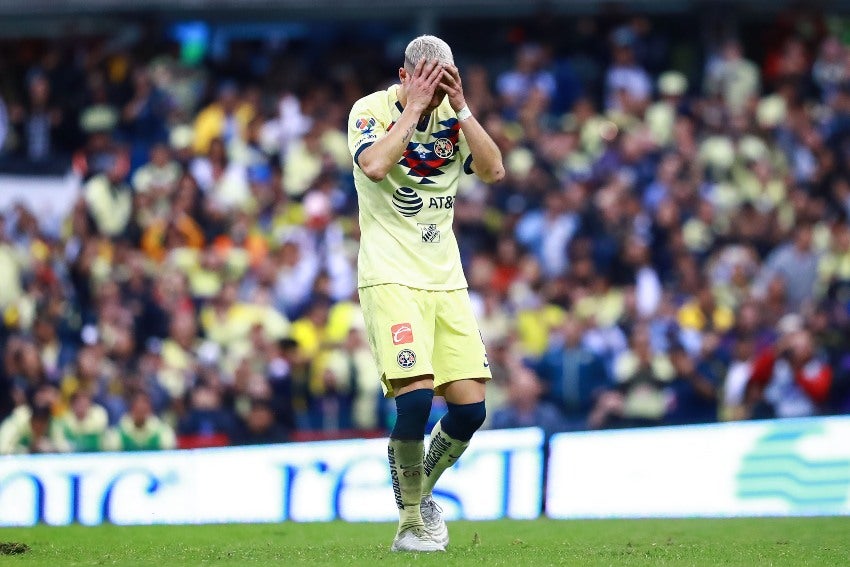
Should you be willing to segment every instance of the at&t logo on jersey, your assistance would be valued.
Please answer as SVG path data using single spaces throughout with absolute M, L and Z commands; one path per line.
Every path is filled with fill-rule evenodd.
M 452 209 L 454 205 L 455 197 L 451 196 L 441 196 L 437 197 L 429 197 L 429 208 L 444 209 Z
M 414 190 L 408 187 L 399 187 L 394 193 L 392 199 L 393 205 L 402 216 L 411 217 L 420 212 L 423 207 L 423 200 Z
M 398 353 L 397 358 L 397 363 L 401 368 L 406 370 L 411 368 L 415 365 L 416 361 L 416 355 L 412 350 L 408 349 L 404 349 Z
M 391 327 L 392 340 L 394 345 L 408 344 L 413 342 L 413 335 L 411 323 L 399 323 Z

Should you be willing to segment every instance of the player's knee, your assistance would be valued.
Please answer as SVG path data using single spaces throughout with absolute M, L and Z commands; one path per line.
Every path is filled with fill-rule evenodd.
M 485 401 L 479 402 L 462 406 L 463 410 L 463 418 L 467 423 L 472 432 L 477 431 L 483 424 L 486 418 L 486 410 Z
M 397 414 L 395 425 L 391 434 L 391 438 L 406 440 L 420 440 L 424 438 L 426 425 L 430 414 L 433 396 L 433 389 L 416 389 L 395 397 Z
M 466 404 L 454 404 L 448 403 L 448 412 L 442 423 L 442 427 L 445 433 L 455 439 L 463 441 L 468 441 L 472 436 L 483 424 L 486 418 L 486 409 L 484 400 L 476 403 Z

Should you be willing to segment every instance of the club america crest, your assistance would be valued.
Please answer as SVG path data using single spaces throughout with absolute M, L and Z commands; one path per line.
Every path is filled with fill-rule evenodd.
M 450 140 L 445 138 L 441 138 L 434 141 L 434 153 L 439 157 L 443 159 L 448 159 L 453 155 L 454 151 L 454 146 Z

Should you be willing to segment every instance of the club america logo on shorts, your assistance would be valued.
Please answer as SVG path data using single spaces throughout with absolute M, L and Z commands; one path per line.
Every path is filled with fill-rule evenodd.
M 397 358 L 397 362 L 400 367 L 406 370 L 411 368 L 415 365 L 416 361 L 416 355 L 412 350 L 408 349 L 404 349 L 398 353 Z
M 439 157 L 443 159 L 449 158 L 453 155 L 454 151 L 454 147 L 452 143 L 449 139 L 444 138 L 440 138 L 434 141 L 434 153 Z
M 394 193 L 392 199 L 393 205 L 403 217 L 412 217 L 419 213 L 423 207 L 423 200 L 414 190 L 408 187 L 399 187 Z

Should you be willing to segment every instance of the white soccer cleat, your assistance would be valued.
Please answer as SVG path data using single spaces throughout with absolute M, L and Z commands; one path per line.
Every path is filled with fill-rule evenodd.
M 439 543 L 445 548 L 449 542 L 449 533 L 445 522 L 442 517 L 442 510 L 431 495 L 423 497 L 420 505 L 421 515 L 426 529 L 433 539 Z
M 445 551 L 444 546 L 440 543 L 432 538 L 429 532 L 423 527 L 415 526 L 417 527 L 408 528 L 397 533 L 391 547 L 391 551 L 396 552 L 440 552 Z

